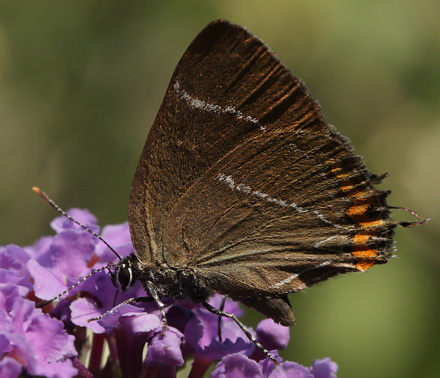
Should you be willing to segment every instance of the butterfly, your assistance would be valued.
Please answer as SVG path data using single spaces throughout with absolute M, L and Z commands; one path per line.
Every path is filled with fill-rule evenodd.
M 221 294 L 252 308 L 283 325 L 291 327 L 295 322 L 288 296 L 334 276 L 350 272 L 365 272 L 374 265 L 386 263 L 392 254 L 394 229 L 397 225 L 412 226 L 422 222 L 399 222 L 392 220 L 386 199 L 390 192 L 376 188 L 386 175 L 378 176 L 369 172 L 360 157 L 355 154 L 347 139 L 326 122 L 319 106 L 300 79 L 291 73 L 263 42 L 244 28 L 224 20 L 215 20 L 205 27 L 190 45 L 177 65 L 156 118 L 146 140 L 133 180 L 129 203 L 129 226 L 135 253 L 121 260 L 113 277 L 115 284 L 123 290 L 139 281 L 159 305 L 166 329 L 166 317 L 161 297 L 190 300 L 200 303 L 216 315 L 232 317 L 252 341 L 257 341 L 234 316 L 211 306 L 206 301 L 213 293 Z
M 161 295 L 203 302 L 213 293 L 225 295 L 288 327 L 296 322 L 287 296 L 339 274 L 350 272 L 364 272 L 374 265 L 386 263 L 392 254 L 394 229 L 399 223 L 392 220 L 386 200 L 389 193 L 376 188 L 385 175 L 377 176 L 369 172 L 359 156 L 355 155 L 347 139 L 326 123 L 319 106 L 300 79 L 293 75 L 261 40 L 242 27 L 223 20 L 215 20 L 203 29 L 184 53 L 175 70 L 154 123 L 148 135 L 134 176 L 129 203 L 129 221 L 131 236 L 136 254 L 129 257 L 133 280 L 139 279 L 154 286 Z

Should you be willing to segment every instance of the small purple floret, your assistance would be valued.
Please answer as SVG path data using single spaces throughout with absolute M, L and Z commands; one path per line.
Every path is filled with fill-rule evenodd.
M 76 375 L 76 369 L 73 368 L 71 359 L 77 355 L 74 345 L 74 337 L 66 333 L 62 322 L 45 314 L 39 309 L 35 309 L 35 304 L 21 296 L 20 289 L 9 284 L 1 283 L 0 288 L 0 348 L 2 352 L 2 358 L 0 365 L 0 377 L 15 377 L 24 370 L 33 375 L 39 375 L 49 377 L 69 378 Z
M 246 356 L 241 354 L 233 354 L 225 357 L 218 363 L 212 374 L 212 378 L 225 378 L 232 377 L 255 378 L 265 377 L 276 378 L 334 378 L 337 370 L 337 365 L 329 359 L 319 360 L 315 361 L 311 368 L 306 367 L 297 363 L 288 361 L 282 362 L 277 355 L 277 360 L 281 362 L 277 367 L 273 361 L 267 359 L 258 363 Z M 316 371 L 316 366 L 319 366 L 320 372 Z
M 312 373 L 314 378 L 336 378 L 336 374 L 338 369 L 338 365 L 329 358 L 326 358 L 322 359 L 316 359 L 310 369 L 311 373 Z
M 213 378 L 225 378 L 229 377 L 252 378 L 260 378 L 262 373 L 258 363 L 250 359 L 246 356 L 241 354 L 232 354 L 223 358 L 221 362 L 217 365 L 211 376 Z
M 269 351 L 274 349 L 281 350 L 287 347 L 290 337 L 289 327 L 283 326 L 275 322 L 271 319 L 263 319 L 258 325 L 256 330 L 258 341 L 262 343 Z

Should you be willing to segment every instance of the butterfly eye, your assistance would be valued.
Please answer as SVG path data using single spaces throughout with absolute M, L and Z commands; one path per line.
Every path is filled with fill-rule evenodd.
M 133 283 L 133 276 L 131 267 L 130 267 L 126 265 L 123 265 L 117 270 L 116 274 L 118 287 L 123 291 L 124 291 L 128 288 L 127 287 L 132 285 Z

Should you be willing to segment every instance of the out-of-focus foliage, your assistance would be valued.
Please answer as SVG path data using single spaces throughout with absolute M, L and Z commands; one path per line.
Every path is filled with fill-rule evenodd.
M 2 179 L 0 193 L 0 244 L 15 243 L 23 245 L 50 231 L 48 225 L 55 213 L 29 190 L 34 185 L 38 185 L 56 199 L 62 207 L 86 207 L 99 216 L 101 224 L 119 223 L 126 220 L 128 197 L 133 173 L 144 142 L 178 59 L 194 36 L 212 19 L 225 18 L 245 26 L 265 40 L 295 74 L 302 78 L 322 106 L 328 121 L 350 138 L 358 153 L 364 156 L 370 170 L 377 173 L 390 172 L 382 188 L 391 189 L 390 204 L 410 207 L 433 220 L 423 227 L 397 231 L 397 259 L 363 274 L 345 276 L 291 297 L 297 319 L 286 358 L 308 365 L 316 358 L 329 356 L 340 365 L 339 377 L 437 377 L 439 372 L 437 360 L 440 351 L 439 302 L 438 298 L 440 257 L 439 240 L 440 85 L 440 29 L 438 22 L 440 3 L 434 0 L 312 1 L 279 0 L 171 1 L 38 1 L 0 1 L 0 172 Z M 397 212 L 394 218 L 409 219 L 403 212 Z M 247 323 L 256 323 L 251 312 Z

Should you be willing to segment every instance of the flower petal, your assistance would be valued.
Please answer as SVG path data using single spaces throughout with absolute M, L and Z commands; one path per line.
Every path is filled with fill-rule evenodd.
M 218 363 L 216 367 L 212 373 L 211 378 L 226 378 L 230 377 L 239 378 L 261 378 L 262 374 L 261 370 L 257 362 L 248 358 L 247 356 L 240 354 L 232 354 L 225 357 Z

